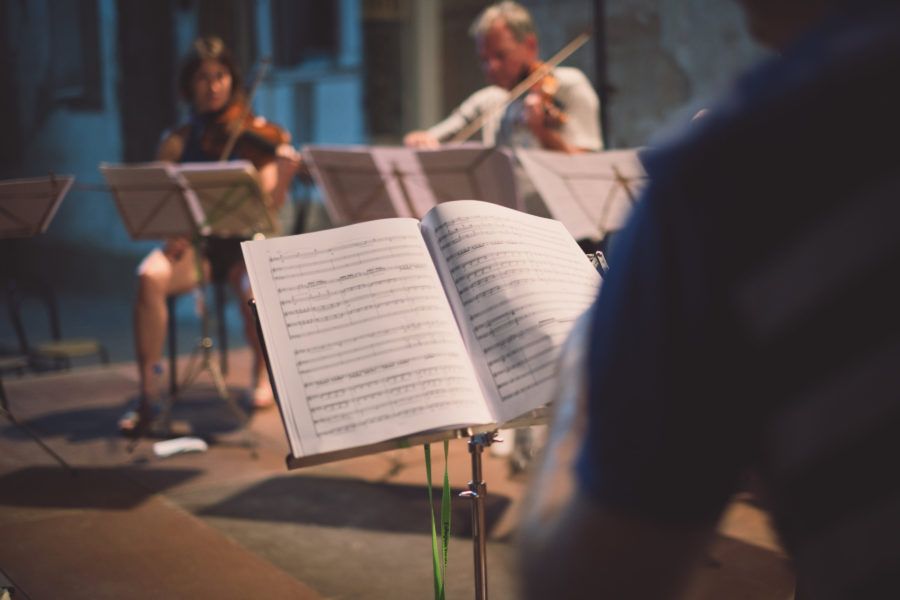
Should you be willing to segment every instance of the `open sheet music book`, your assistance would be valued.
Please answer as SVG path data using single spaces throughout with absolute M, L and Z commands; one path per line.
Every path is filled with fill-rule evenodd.
M 346 449 L 430 431 L 475 425 L 501 424 L 545 404 L 552 398 L 558 351 L 577 318 L 593 303 L 601 277 L 561 223 L 485 202 L 455 201 L 436 205 L 421 222 L 408 218 L 390 218 L 293 236 L 242 243 L 270 369 L 292 455 L 298 457 Z
M 133 239 L 156 239 L 179 235 L 191 236 L 197 233 L 222 237 L 251 238 L 257 233 L 272 234 L 278 232 L 278 223 L 267 207 L 267 194 L 263 191 L 257 170 L 248 160 L 188 163 L 154 162 L 121 165 L 101 163 L 100 169 L 109 187 L 126 228 Z

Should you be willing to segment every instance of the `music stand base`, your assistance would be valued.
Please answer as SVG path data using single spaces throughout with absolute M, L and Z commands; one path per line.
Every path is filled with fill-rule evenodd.
M 159 419 L 159 427 L 154 430 L 160 437 L 172 437 L 172 412 L 174 405 L 184 391 L 190 387 L 201 373 L 205 372 L 209 373 L 219 398 L 225 402 L 233 413 L 242 427 L 246 426 L 248 415 L 240 407 L 228 391 L 219 363 L 213 359 L 212 354 L 213 343 L 211 337 L 204 335 L 199 341 L 191 358 L 181 383 L 177 388 L 165 401 Z M 256 444 L 254 440 L 248 438 L 243 444 L 252 451 L 255 457 L 256 449 Z M 208 326 L 205 321 L 203 327 L 205 332 Z M 208 318 L 204 312 L 203 317 L 204 321 Z
M 0 382 L 0 416 L 4 417 L 34 440 L 42 449 L 58 462 L 67 470 L 74 474 L 74 470 L 34 432 L 27 426 L 23 423 L 19 422 L 10 411 L 8 407 L 5 391 L 2 386 L 2 382 Z

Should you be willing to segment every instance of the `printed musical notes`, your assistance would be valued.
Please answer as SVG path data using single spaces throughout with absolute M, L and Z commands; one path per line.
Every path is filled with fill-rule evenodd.
M 483 355 L 485 365 L 503 403 L 512 402 L 533 391 L 545 388 L 553 379 L 559 350 L 574 322 L 594 300 L 600 280 L 587 260 L 572 260 L 577 245 L 559 222 L 503 211 L 474 216 L 465 213 L 459 202 L 434 209 L 442 221 L 434 226 L 434 238 L 447 265 L 447 270 L 464 309 L 470 336 Z
M 549 402 L 558 353 L 574 322 L 594 300 L 600 276 L 561 223 L 481 201 L 455 201 L 438 204 L 420 223 L 406 218 L 383 219 L 313 233 L 242 244 L 280 407 L 294 458 L 347 449 L 437 429 L 504 422 Z
M 333 448 L 351 438 L 357 441 L 371 437 L 373 424 L 390 431 L 399 423 L 406 427 L 423 415 L 443 421 L 462 418 L 453 414 L 460 408 L 472 407 L 486 419 L 490 414 L 482 408 L 481 394 L 448 303 L 415 220 L 387 220 L 376 234 L 352 227 L 322 232 L 320 238 L 342 237 L 325 246 L 317 240 L 297 235 L 290 244 L 267 244 L 261 265 L 274 293 L 270 300 L 279 308 L 274 318 L 287 346 L 280 350 L 293 360 L 288 376 L 303 403 L 292 408 L 302 412 L 304 424 L 297 433 L 304 440 L 314 439 L 313 446 L 322 449 Z

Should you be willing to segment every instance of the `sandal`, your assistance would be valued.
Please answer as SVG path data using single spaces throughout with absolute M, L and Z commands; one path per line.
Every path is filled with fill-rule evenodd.
M 131 437 L 141 437 L 149 430 L 152 423 L 159 412 L 159 407 L 155 405 L 142 411 L 140 403 L 128 409 L 119 419 L 117 425 L 119 432 L 123 435 Z

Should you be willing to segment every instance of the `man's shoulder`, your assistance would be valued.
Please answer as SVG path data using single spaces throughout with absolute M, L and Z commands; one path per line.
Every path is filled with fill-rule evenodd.
M 489 85 L 478 90 L 467 97 L 457 108 L 458 111 L 466 115 L 476 115 L 490 110 L 505 103 L 509 96 L 509 92 L 501 87 L 493 85 Z
M 488 85 L 474 92 L 468 97 L 467 101 L 484 102 L 500 102 L 505 101 L 508 96 L 509 92 L 503 88 L 495 85 Z
M 574 85 L 584 83 L 590 84 L 588 78 L 583 71 L 575 67 L 567 66 L 558 66 L 553 69 L 553 76 L 558 80 L 561 85 Z
M 559 89 L 558 96 L 563 103 L 574 102 L 583 103 L 588 102 L 588 105 L 598 101 L 593 85 L 585 74 L 577 68 L 571 67 L 559 66 L 553 69 L 553 76 L 558 81 Z

